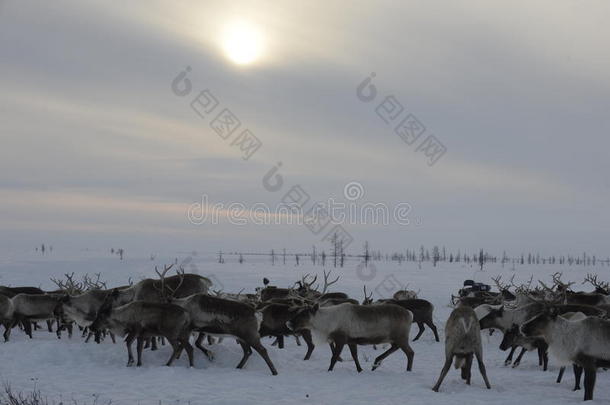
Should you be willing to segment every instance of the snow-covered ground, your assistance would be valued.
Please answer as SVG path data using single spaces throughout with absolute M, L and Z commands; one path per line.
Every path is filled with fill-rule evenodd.
M 413 372 L 406 372 L 406 358 L 400 351 L 387 358 L 378 370 L 371 372 L 372 359 L 380 353 L 371 347 L 360 347 L 360 358 L 365 371 L 358 375 L 347 350 L 333 372 L 326 372 L 331 356 L 326 346 L 317 346 L 310 361 L 303 361 L 305 346 L 297 346 L 294 339 L 287 339 L 287 347 L 282 350 L 272 347 L 270 338 L 263 340 L 280 374 L 273 377 L 260 357 L 254 353 L 243 370 L 234 369 L 241 356 L 241 348 L 230 338 L 212 347 L 217 359 L 211 363 L 196 350 L 195 368 L 189 369 L 184 355 L 172 368 L 163 366 L 169 355 L 169 348 L 163 345 L 158 352 L 145 351 L 143 368 L 126 368 L 126 350 L 122 343 L 85 344 L 77 333 L 71 340 L 38 330 L 31 341 L 21 332 L 15 329 L 10 342 L 0 345 L 0 380 L 11 384 L 15 391 L 28 391 L 37 388 L 51 400 L 76 400 L 91 404 L 97 397 L 97 403 L 130 404 L 247 404 L 288 404 L 301 403 L 326 404 L 469 403 L 528 403 L 549 404 L 576 403 L 582 401 L 583 392 L 572 393 L 573 376 L 568 371 L 561 384 L 555 384 L 558 368 L 551 358 L 549 371 L 544 372 L 538 367 L 536 354 L 526 354 L 521 365 L 516 370 L 502 365 L 507 353 L 499 351 L 500 334 L 484 335 L 484 357 L 492 389 L 486 390 L 477 369 L 473 366 L 472 386 L 466 386 L 453 368 L 437 394 L 430 389 L 437 378 L 444 359 L 444 343 L 436 343 L 428 329 L 419 341 L 412 343 L 415 355 Z M 171 262 L 177 257 L 187 270 L 211 277 L 225 292 L 252 291 L 267 277 L 277 286 L 289 286 L 304 273 L 321 274 L 323 268 L 303 258 L 301 266 L 295 266 L 292 259 L 285 266 L 279 259 L 274 267 L 267 261 L 239 264 L 235 258 L 227 258 L 224 264 L 215 263 L 212 256 L 178 253 L 153 260 L 148 257 L 119 259 L 103 251 L 55 252 L 48 254 L 13 252 L 0 258 L 0 285 L 30 285 L 53 288 L 49 278 L 73 272 L 77 275 L 100 272 L 109 285 L 124 285 L 130 276 L 135 280 L 154 275 L 154 265 Z M 501 273 L 507 278 L 515 274 L 517 283 L 531 278 L 548 280 L 553 272 L 562 271 L 566 280 L 581 280 L 588 271 L 609 279 L 610 267 L 517 266 L 513 271 L 510 265 L 490 264 L 481 272 L 474 266 L 444 263 L 435 268 L 427 262 L 420 268 L 414 263 L 374 262 L 375 270 L 358 268 L 354 262 L 332 272 L 342 277 L 333 288 L 361 300 L 364 283 L 379 297 L 396 288 L 396 283 L 407 284 L 435 305 L 435 321 L 444 340 L 444 323 L 450 312 L 450 298 L 467 278 L 491 283 L 491 278 Z M 597 403 L 610 403 L 609 373 L 599 372 L 595 395 Z

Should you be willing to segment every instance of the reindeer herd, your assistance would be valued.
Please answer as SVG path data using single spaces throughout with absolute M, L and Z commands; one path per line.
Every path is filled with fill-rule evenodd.
M 65 331 L 71 338 L 76 324 L 88 342 L 93 336 L 98 344 L 108 336 L 114 343 L 117 335 L 124 338 L 128 354 L 128 365 L 142 365 L 143 349 L 157 350 L 159 344 L 168 343 L 173 350 L 166 364 L 170 366 L 185 351 L 192 367 L 194 351 L 191 341 L 211 361 L 215 358 L 209 346 L 229 335 L 242 347 L 243 355 L 236 368 L 243 368 L 254 350 L 263 358 L 272 374 L 276 375 L 277 371 L 260 338 L 273 337 L 278 348 L 283 349 L 286 337 L 294 338 L 299 346 L 302 338 L 307 348 L 303 360 L 309 360 L 317 343 L 329 344 L 331 351 L 330 372 L 339 360 L 346 345 L 358 372 L 363 371 L 358 356 L 358 345 L 385 345 L 386 350 L 374 359 L 372 370 L 377 369 L 385 358 L 400 349 L 407 358 L 406 371 L 412 371 L 415 350 L 409 345 L 411 324 L 416 323 L 419 329 L 413 341 L 418 341 L 428 326 L 438 343 L 439 335 L 433 320 L 434 306 L 411 290 L 396 291 L 392 299 L 373 300 L 364 287 L 364 298 L 361 303 L 342 292 L 329 292 L 329 288 L 340 279 L 324 271 L 321 288 L 316 276 L 306 275 L 289 288 L 272 287 L 266 278 L 254 294 L 234 294 L 211 290 L 213 284 L 208 278 L 180 270 L 168 277 L 171 265 L 156 270 L 158 277 L 110 289 L 99 279 L 86 276 L 79 282 L 69 273 L 64 280 L 52 279 L 59 288 L 54 291 L 44 291 L 34 287 L 0 287 L 0 322 L 5 327 L 4 340 L 9 341 L 12 328 L 19 327 L 31 338 L 39 323 L 46 322 L 49 333 L 54 329 L 59 339 Z M 445 325 L 445 362 L 433 390 L 438 391 L 452 364 L 461 371 L 461 377 L 470 385 L 472 365 L 474 358 L 487 388 L 491 388 L 483 361 L 481 338 L 481 330 L 500 331 L 504 334 L 500 349 L 511 351 L 504 364 L 517 367 L 526 351 L 536 351 L 543 370 L 547 370 L 549 353 L 562 365 L 557 381 L 561 381 L 566 366 L 572 366 L 575 377 L 575 390 L 580 389 L 580 379 L 584 371 L 585 400 L 592 400 L 597 367 L 610 367 L 610 285 L 589 274 L 584 281 L 596 287 L 593 292 L 577 292 L 572 290 L 573 283 L 565 283 L 557 272 L 550 287 L 542 282 L 533 287 L 533 278 L 527 284 L 502 283 L 500 276 L 494 280 L 500 292 L 492 292 L 487 289 L 468 289 L 452 299 L 455 307 Z M 131 349 L 136 341 L 136 360 Z M 513 362 L 513 354 L 520 348 L 520 352 Z

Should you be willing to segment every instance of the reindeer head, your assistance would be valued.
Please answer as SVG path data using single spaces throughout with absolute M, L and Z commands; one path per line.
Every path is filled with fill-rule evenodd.
M 486 309 L 488 313 L 479 315 L 480 316 L 479 323 L 481 329 L 493 328 L 497 327 L 497 319 L 504 317 L 504 307 L 503 305 L 497 308 L 495 308 L 487 303 L 475 308 L 475 313 L 480 312 L 482 308 Z
M 515 339 L 520 335 L 519 327 L 517 324 L 513 324 L 509 330 L 505 331 L 504 336 L 499 348 L 503 351 L 505 351 L 513 346 L 514 344 Z
M 524 336 L 529 337 L 543 337 L 548 327 L 556 320 L 559 313 L 556 307 L 551 306 L 547 306 L 542 312 L 523 324 L 521 327 L 521 332 Z
M 294 331 L 298 331 L 311 328 L 311 321 L 319 309 L 319 304 L 316 304 L 290 308 L 289 311 L 292 315 L 291 320 L 287 322 L 288 328 Z
M 109 327 L 109 323 L 108 321 L 111 314 L 114 303 L 119 296 L 119 289 L 114 289 L 106 298 L 97 312 L 96 316 L 94 320 L 90 326 L 91 331 L 95 332 L 95 339 L 96 343 L 100 343 L 101 332 Z

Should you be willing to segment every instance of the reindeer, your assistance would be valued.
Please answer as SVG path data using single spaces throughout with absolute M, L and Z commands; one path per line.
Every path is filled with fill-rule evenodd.
M 425 330 L 424 324 L 426 325 L 433 331 L 436 341 L 440 342 L 437 329 L 433 321 L 433 316 L 434 306 L 429 301 L 421 299 L 406 299 L 402 300 L 390 299 L 381 299 L 376 302 L 376 304 L 392 304 L 400 306 L 410 311 L 413 316 L 413 322 L 418 325 L 419 330 L 413 341 L 417 341 L 421 336 Z M 373 304 L 372 293 L 367 296 L 366 286 L 364 286 L 364 299 L 362 303 L 364 305 Z
M 482 349 L 479 323 L 474 310 L 467 306 L 462 305 L 453 310 L 446 324 L 445 331 L 446 336 L 445 341 L 445 352 L 446 360 L 438 380 L 433 388 L 434 391 L 438 391 L 455 357 L 454 365 L 456 369 L 461 368 L 461 377 L 470 385 L 473 356 L 476 356 L 479 368 L 485 383 L 487 390 L 491 388 L 486 372 L 482 357 Z
M 289 329 L 285 324 L 291 320 L 294 314 L 291 311 L 292 305 L 288 305 L 279 303 L 273 303 L 264 306 L 259 310 L 262 315 L 262 319 L 259 330 L 260 337 L 270 336 L 274 336 L 278 343 L 280 349 L 284 349 L 284 337 L 291 335 L 297 337 L 302 336 L 306 342 L 307 350 L 304 360 L 309 360 L 314 349 L 314 345 L 310 330 L 303 330 L 297 333 Z
M 586 317 L 582 319 L 569 320 L 560 316 L 558 310 L 552 306 L 547 306 L 544 311 L 521 326 L 521 332 L 527 337 L 543 337 L 548 344 L 550 353 L 563 364 L 576 364 L 584 369 L 585 377 L 585 389 L 584 400 L 592 400 L 596 377 L 596 369 L 600 361 L 606 363 L 610 362 L 610 321 L 595 317 Z
M 347 343 L 358 372 L 362 371 L 357 354 L 357 345 L 390 343 L 391 347 L 375 359 L 373 370 L 377 369 L 385 358 L 400 348 L 406 355 L 408 360 L 407 371 L 412 371 L 414 353 L 409 344 L 409 334 L 413 316 L 411 312 L 396 305 L 384 304 L 365 306 L 354 305 L 347 303 L 334 306 L 322 307 L 317 304 L 293 308 L 294 316 L 287 324 L 290 329 L 297 332 L 306 329 L 310 330 L 323 341 L 333 342 L 335 346 L 332 352 L 331 362 L 328 371 L 332 371 L 344 347 Z
M 281 299 L 288 298 L 292 290 L 291 288 L 280 288 L 276 286 L 270 286 L 268 278 L 263 279 L 264 288 L 257 287 L 256 290 L 260 298 L 260 302 L 266 302 L 277 299 Z
M 32 339 L 32 322 L 53 320 L 61 317 L 61 302 L 64 296 L 60 294 L 45 294 L 41 295 L 23 294 L 16 294 L 11 300 L 13 311 L 13 320 L 11 328 L 20 323 L 24 326 L 25 332 Z M 5 334 L 5 339 L 8 340 L 10 333 Z M 62 338 L 58 328 L 57 337 Z
M 266 362 L 273 375 L 277 375 L 276 369 L 268 355 L 267 351 L 260 341 L 259 329 L 260 323 L 252 306 L 241 302 L 211 296 L 199 293 L 188 297 L 171 299 L 172 303 L 183 308 L 190 314 L 193 330 L 204 333 L 213 334 L 228 334 L 236 337 L 243 350 L 243 357 L 237 366 L 238 370 L 243 368 L 252 352 L 251 348 L 257 351 Z M 209 357 L 206 349 L 201 344 L 202 334 L 195 345 Z
M 44 291 L 39 288 L 35 287 L 14 287 L 0 286 L 0 295 L 3 295 L 9 298 L 11 298 L 18 294 L 24 293 L 25 294 L 37 295 L 41 295 L 45 293 Z
M 87 335 L 86 343 L 93 336 L 91 331 L 87 331 L 88 327 L 92 324 L 96 317 L 99 310 L 112 291 L 106 290 L 93 289 L 83 293 L 72 296 L 67 294 L 62 301 L 62 316 L 60 329 L 67 328 L 69 338 L 72 334 L 72 324 L 76 323 L 79 327 L 83 328 L 83 336 Z M 114 343 L 114 334 L 111 334 Z M 121 291 L 117 287 L 116 291 Z
M 513 364 L 513 368 L 516 368 L 519 364 L 525 352 L 528 351 L 538 350 L 539 366 L 543 366 L 543 371 L 547 371 L 548 367 L 548 346 L 544 340 L 539 338 L 529 338 L 522 335 L 519 330 L 519 325 L 513 324 L 511 328 L 505 331 L 503 339 L 500 345 L 500 350 L 505 351 L 511 348 L 511 351 L 508 357 L 505 361 L 505 365 L 509 365 L 512 361 L 512 357 L 517 347 L 521 347 L 522 349 Z
M 119 336 L 126 336 L 125 340 L 128 353 L 127 367 L 133 365 L 134 361 L 132 350 L 132 342 L 137 339 L 137 366 L 142 366 L 142 352 L 145 339 L 158 336 L 162 336 L 166 338 L 173 348 L 173 352 L 166 364 L 169 367 L 178 356 L 183 347 L 187 352 L 190 367 L 193 367 L 193 349 L 189 342 L 191 331 L 191 320 L 187 311 L 176 305 L 164 303 L 137 301 L 113 308 L 113 301 L 119 296 L 119 290 L 114 290 L 102 306 L 90 327 L 96 334 L 96 340 L 99 344 L 99 332 L 108 329 Z
M 398 300 L 417 299 L 418 297 L 418 292 L 417 292 L 413 290 L 407 290 L 408 285 L 404 287 L 406 288 L 398 291 L 393 294 L 393 298 L 394 300 Z
M 328 288 L 339 281 L 340 276 L 337 276 L 334 280 L 330 281 L 329 280 L 332 270 L 327 271 L 329 272 L 324 271 L 323 274 L 324 278 L 322 292 L 318 291 L 318 286 L 312 288 L 312 285 L 317 281 L 317 275 L 310 281 L 308 281 L 309 274 L 307 274 L 301 278 L 301 280 L 296 283 L 297 288 L 296 289 L 297 293 L 304 298 L 316 300 L 341 299 L 349 299 L 347 294 L 340 292 L 328 292 Z
M 9 339 L 10 333 L 12 327 L 14 316 L 14 310 L 13 305 L 11 299 L 5 296 L 0 294 L 0 323 L 4 326 L 5 330 L 3 335 L 6 343 Z
M 591 283 L 595 288 L 595 292 L 575 292 L 568 289 L 565 284 L 561 283 L 560 277 L 554 277 L 555 285 L 557 286 L 557 290 L 564 295 L 565 302 L 569 304 L 592 305 L 596 306 L 601 305 L 610 305 L 610 296 L 608 293 L 609 284 L 605 282 L 597 281 L 597 275 L 593 275 L 588 273 L 583 283 Z

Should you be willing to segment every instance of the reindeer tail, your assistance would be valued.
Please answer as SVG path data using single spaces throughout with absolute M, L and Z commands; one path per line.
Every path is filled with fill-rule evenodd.
M 455 356 L 454 365 L 455 369 L 457 369 L 461 368 L 465 365 L 466 357 L 465 355 L 460 354 L 456 354 Z

